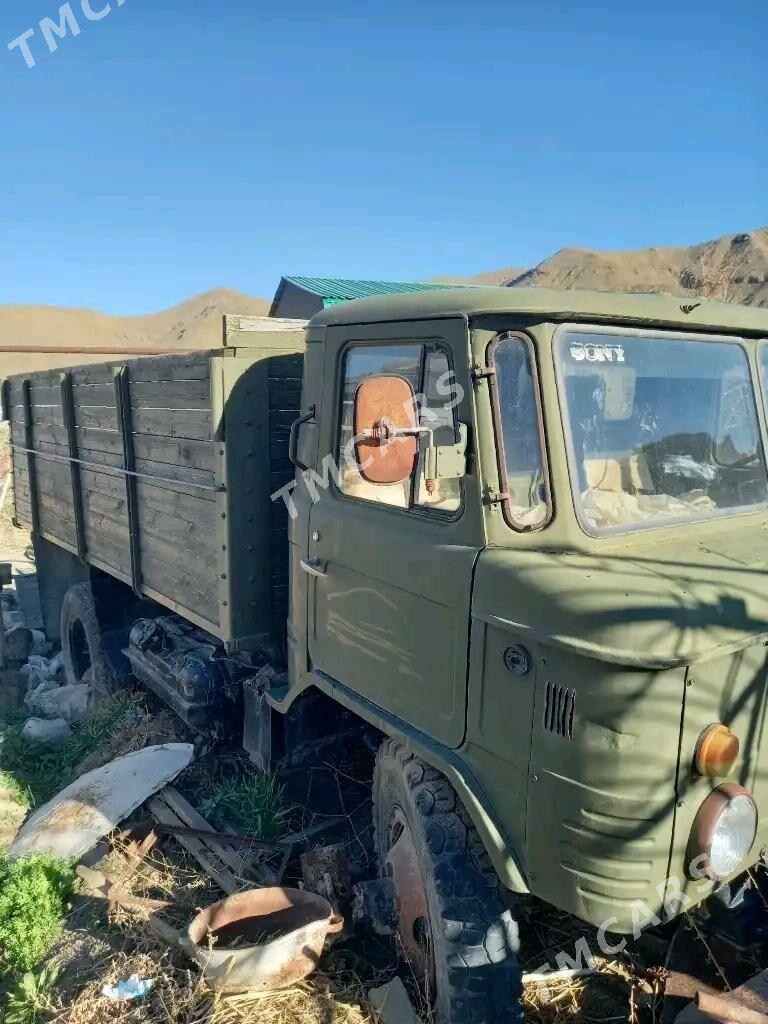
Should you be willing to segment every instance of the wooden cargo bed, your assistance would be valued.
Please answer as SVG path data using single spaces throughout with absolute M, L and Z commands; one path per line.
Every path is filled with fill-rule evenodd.
M 288 433 L 300 410 L 304 336 L 301 322 L 227 316 L 224 347 L 213 351 L 83 366 L 10 377 L 4 384 L 4 407 L 10 420 L 17 521 L 42 537 L 70 551 L 86 563 L 113 576 L 220 637 L 232 651 L 279 642 L 287 608 L 287 538 L 284 506 L 270 501 L 270 494 L 294 477 L 288 457 Z

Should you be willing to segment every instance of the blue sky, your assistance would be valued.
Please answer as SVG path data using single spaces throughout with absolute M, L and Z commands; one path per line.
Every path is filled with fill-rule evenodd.
M 126 315 L 159 309 L 220 284 L 270 297 L 281 273 L 411 279 L 533 264 L 564 245 L 617 249 L 683 244 L 768 224 L 768 74 L 763 48 L 768 12 L 754 2 L 585 3 L 439 2 L 284 3 L 128 0 L 97 22 L 84 18 L 80 0 L 70 0 L 81 30 L 50 53 L 37 23 L 58 16 L 59 0 L 4 0 L 0 13 L 0 301 L 88 306 Z M 5 46 L 30 27 L 34 68 Z M 107 0 L 90 0 L 94 12 Z

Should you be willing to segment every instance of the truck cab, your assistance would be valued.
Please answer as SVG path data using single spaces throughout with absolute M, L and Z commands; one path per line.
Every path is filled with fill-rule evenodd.
M 760 310 L 658 296 L 479 288 L 354 302 L 318 314 L 309 327 L 291 528 L 290 687 L 274 704 L 284 709 L 308 686 L 323 690 L 441 771 L 458 793 L 506 891 L 537 896 L 609 932 L 632 933 L 640 905 L 663 914 L 668 880 L 679 885 L 678 910 L 695 904 L 759 859 L 768 842 L 765 717 L 768 628 L 766 419 L 764 381 L 768 316 Z M 403 397 L 416 411 L 402 414 Z

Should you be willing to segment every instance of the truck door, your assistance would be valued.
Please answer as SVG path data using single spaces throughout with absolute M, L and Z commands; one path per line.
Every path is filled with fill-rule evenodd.
M 464 320 L 329 328 L 326 337 L 323 408 L 314 500 L 310 513 L 309 558 L 301 565 L 310 578 L 308 644 L 312 667 L 446 745 L 459 746 L 465 735 L 468 644 L 472 575 L 483 537 L 480 497 L 465 478 L 426 483 L 422 439 L 411 478 L 399 483 L 373 483 L 360 472 L 353 443 L 356 392 L 365 378 L 395 376 L 408 381 L 419 403 L 416 419 L 433 427 L 433 444 L 448 445 L 459 440 L 459 424 L 471 421 L 472 393 L 468 375 L 468 335 Z

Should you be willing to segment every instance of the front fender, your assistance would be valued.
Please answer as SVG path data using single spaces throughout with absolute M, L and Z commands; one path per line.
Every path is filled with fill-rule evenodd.
M 528 894 L 530 890 L 525 880 L 518 855 L 512 848 L 496 819 L 486 796 L 460 751 L 446 747 L 388 713 L 320 671 L 305 674 L 300 684 L 294 686 L 278 700 L 268 698 L 270 705 L 280 713 L 288 713 L 295 700 L 313 686 L 332 698 L 386 735 L 396 739 L 434 768 L 444 774 L 454 788 L 480 837 L 502 884 L 510 891 L 521 894 Z

